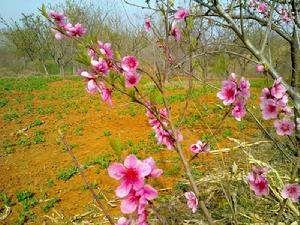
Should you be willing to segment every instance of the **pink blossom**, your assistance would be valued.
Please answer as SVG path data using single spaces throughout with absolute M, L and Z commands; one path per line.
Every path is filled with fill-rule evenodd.
M 188 15 L 189 17 L 189 11 L 187 9 L 183 8 L 179 9 L 174 15 L 175 19 L 179 21 L 184 20 Z
M 278 99 L 282 98 L 286 93 L 286 89 L 281 83 L 281 78 L 280 78 L 276 80 L 275 81 L 272 88 L 271 87 L 271 92 L 272 96 L 273 96 Z
M 240 100 L 238 100 L 235 104 L 235 106 L 232 111 L 232 115 L 234 116 L 237 121 L 241 121 L 241 118 L 245 116 L 246 115 L 246 111 L 244 102 Z
M 80 37 L 81 36 L 87 32 L 87 29 L 83 27 L 80 23 L 76 23 L 78 24 L 75 24 L 75 26 L 73 26 L 69 24 L 68 23 L 66 27 L 65 25 L 65 28 L 67 32 L 70 36 Z
M 231 73 L 228 78 L 228 80 L 232 82 L 237 83 L 237 77 L 235 73 Z
M 251 173 L 250 173 L 247 178 L 250 186 L 250 188 L 253 192 L 254 191 L 257 196 L 268 195 L 269 193 L 268 181 L 265 177 L 261 176 L 256 176 L 256 177 Z
M 112 105 L 112 89 L 108 88 L 105 84 L 104 82 L 101 82 L 100 86 L 102 99 L 105 103 L 107 101 L 110 105 L 111 107 Z
M 248 99 L 250 96 L 250 82 L 243 77 L 242 76 L 240 81 L 240 85 L 239 89 L 240 87 L 239 95 L 246 99 Z
M 296 184 L 286 184 L 284 188 L 281 193 L 282 197 L 285 199 L 290 198 L 292 202 L 297 202 L 300 196 L 300 185 Z
M 257 64 L 256 67 L 256 71 L 259 72 L 263 72 L 264 70 L 264 66 L 260 64 Z
M 250 186 L 250 189 L 254 191 L 257 196 L 267 195 L 269 194 L 268 179 L 263 176 L 262 175 L 268 171 L 268 169 L 267 167 L 257 168 L 254 166 L 253 167 L 253 172 L 249 173 L 247 177 L 247 180 Z
M 272 96 L 269 88 L 263 88 L 262 91 L 263 96 L 261 97 L 264 99 L 271 98 Z
M 97 82 L 95 80 L 91 79 L 92 80 L 89 80 L 87 84 L 86 91 L 91 94 L 93 94 L 99 91 L 99 88 Z
M 287 10 L 283 7 L 282 7 L 279 12 L 280 14 L 281 19 L 285 22 L 287 23 L 291 22 L 294 18 L 289 17 Z
M 129 72 L 136 71 L 137 68 L 139 64 L 136 58 L 137 57 L 131 56 L 126 56 L 122 58 L 121 62 L 121 66 L 124 71 Z
M 141 76 L 134 71 L 129 71 L 131 72 L 126 72 L 125 75 L 125 87 L 137 86 L 141 78 Z
M 260 13 L 264 14 L 265 13 L 268 6 L 266 3 L 259 3 L 257 7 L 257 11 Z
M 88 81 L 87 84 L 86 91 L 91 94 L 93 94 L 99 91 L 99 86 L 96 81 L 96 77 L 95 77 L 87 72 L 86 71 L 82 71 L 81 73 L 81 77 L 82 76 Z
M 181 32 L 177 25 L 175 21 L 172 23 L 171 31 L 171 35 L 174 36 L 174 37 L 177 43 L 178 42 L 181 40 Z
M 258 168 L 255 166 L 254 165 L 252 169 L 253 171 L 256 175 L 261 175 L 265 173 L 269 170 L 267 167 Z
M 106 56 L 110 58 L 113 57 L 113 53 L 111 49 L 111 43 L 103 43 L 100 41 L 98 41 L 98 46 L 100 50 L 101 53 Z
M 195 213 L 197 209 L 198 205 L 198 200 L 195 194 L 193 193 L 195 192 L 187 192 L 186 191 L 185 196 L 187 200 L 187 204 L 189 208 L 191 208 L 193 213 Z
M 62 40 L 64 36 L 61 32 L 55 29 L 51 29 L 51 30 L 54 34 L 55 39 L 58 40 Z
M 90 48 L 87 49 L 88 54 L 91 59 L 91 60 L 95 60 L 96 58 L 96 54 L 94 50 Z
M 293 133 L 295 126 L 295 125 L 290 119 L 286 118 L 285 118 L 281 120 L 278 120 L 274 121 L 274 125 L 276 129 L 277 134 L 280 135 L 291 135 Z
M 130 155 L 126 157 L 126 158 L 123 165 L 119 163 L 113 163 L 113 164 L 109 166 L 108 170 L 109 176 L 117 180 L 121 180 L 121 184 L 116 190 L 116 195 L 121 198 L 127 196 L 132 189 L 134 190 L 138 190 L 143 187 L 144 183 L 144 178 L 150 174 L 151 172 L 151 168 L 147 163 L 141 162 L 141 161 L 137 159 L 135 155 Z
M 66 36 L 71 37 L 73 36 L 72 30 L 74 29 L 72 24 L 70 23 L 66 23 L 68 24 L 64 24 L 62 27 L 66 32 Z
M 272 119 L 276 119 L 278 116 L 278 107 L 277 102 L 273 99 L 262 99 L 261 105 L 263 119 L 267 120 Z
M 137 221 L 137 225 L 148 225 L 147 219 L 148 217 L 148 213 L 149 215 L 148 211 L 145 210 L 141 211 L 138 215 Z
M 104 59 L 100 58 L 99 57 L 98 61 L 94 60 L 91 60 L 91 63 L 94 68 L 96 71 L 106 75 L 107 73 L 108 75 L 109 69 L 107 63 Z
M 144 27 L 145 27 L 146 32 L 149 32 L 151 28 L 151 23 L 150 18 L 146 18 L 145 21 Z
M 210 148 L 209 144 L 204 142 L 203 143 L 199 140 L 195 143 L 197 144 L 192 144 L 190 147 L 191 152 L 195 153 L 196 154 L 200 153 L 201 152 L 209 152 Z
M 64 14 L 65 13 L 62 13 L 51 10 L 48 14 L 49 17 L 53 19 L 57 22 L 60 23 L 66 18 Z
M 132 213 L 137 210 L 140 202 L 143 203 L 143 209 L 149 200 L 150 201 L 156 198 L 158 194 L 157 190 L 155 190 L 152 186 L 148 185 L 143 185 L 138 191 L 132 189 L 128 194 L 121 202 L 121 209 L 122 213 L 128 214 Z
M 164 108 L 160 110 L 160 118 L 163 119 L 167 119 L 169 115 L 168 112 L 169 111 L 165 108 Z
M 160 176 L 163 172 L 163 170 L 161 169 L 156 168 L 155 162 L 153 158 L 151 157 L 149 157 L 144 160 L 143 161 L 143 162 L 148 164 L 150 166 L 151 170 L 150 175 L 149 173 L 149 177 L 151 177 L 155 178 Z
M 117 224 L 115 225 L 130 225 L 131 223 L 131 219 L 127 219 L 124 217 L 120 217 L 118 220 Z
M 233 103 L 234 102 L 236 98 L 237 88 L 236 83 L 231 81 L 226 80 L 222 82 L 222 86 L 221 91 L 217 93 L 217 96 L 222 100 L 224 105 L 228 105 Z

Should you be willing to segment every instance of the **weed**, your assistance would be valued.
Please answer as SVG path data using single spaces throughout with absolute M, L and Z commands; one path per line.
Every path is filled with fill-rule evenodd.
M 50 189 L 54 184 L 54 182 L 50 177 L 47 181 L 47 185 Z
M 76 130 L 78 135 L 81 136 L 83 135 L 83 129 L 84 131 L 83 127 L 78 127 L 77 130 Z
M 33 138 L 33 143 L 36 144 L 42 143 L 45 142 L 45 138 L 41 135 L 44 135 L 44 131 L 38 130 L 37 130 L 34 135 Z
M 21 98 L 18 96 L 16 96 L 15 99 L 17 102 L 18 103 L 20 104 L 21 102 Z
M 21 138 L 18 142 L 19 145 L 25 145 L 23 146 L 29 145 L 29 139 L 25 137 L 23 138 Z
M 69 167 L 67 170 L 63 171 L 60 171 L 57 175 L 57 179 L 65 181 L 69 180 L 70 178 L 78 173 L 78 169 L 74 166 Z
M 34 197 L 34 193 L 27 191 L 21 191 L 23 192 L 18 191 L 16 194 L 16 197 L 18 201 L 22 204 L 24 210 L 29 210 L 29 208 L 35 206 L 37 204 L 37 200 Z
M 229 137 L 232 136 L 232 132 L 230 128 L 226 128 L 223 133 L 224 138 L 225 137 Z
M 184 102 L 185 100 L 185 95 L 180 93 L 181 94 L 170 95 L 172 96 L 167 97 L 168 102 L 171 103 L 180 102 Z
M 133 117 L 137 115 L 136 111 L 135 111 L 134 107 L 131 106 L 129 109 L 129 115 Z
M 19 118 L 19 115 L 15 112 L 9 112 L 11 113 L 7 113 L 3 115 L 3 120 L 7 121 L 5 122 L 11 121 L 17 118 Z
M 14 225 L 22 225 L 26 223 L 28 221 L 33 221 L 35 217 L 34 213 L 30 211 L 26 210 L 24 210 L 20 212 L 18 217 L 18 221 L 13 224 Z
M 106 129 L 106 130 L 103 131 L 103 136 L 111 136 L 111 132 L 110 131 Z
M 201 115 L 197 114 L 195 114 L 190 117 L 185 117 L 183 121 L 185 125 L 193 126 L 195 124 L 199 121 L 200 121 L 201 117 Z
M 34 122 L 32 122 L 29 126 L 30 128 L 42 125 L 44 122 L 43 121 L 39 119 L 35 119 Z
M 38 114 L 43 115 L 45 115 L 53 113 L 54 110 L 53 107 L 49 106 L 49 107 L 42 108 L 44 107 L 39 106 L 37 109 Z
M 7 194 L 3 193 L 0 193 L 0 200 L 5 204 L 3 205 L 10 206 L 13 204 L 12 201 L 11 196 L 10 198 Z
M 243 130 L 247 128 L 247 125 L 245 121 L 240 121 L 242 122 L 239 122 L 237 127 L 239 131 Z
M 34 195 L 34 193 L 33 192 L 25 191 L 19 191 L 16 193 L 16 197 L 19 202 L 21 202 L 27 199 L 29 199 L 33 197 Z
M 58 198 L 52 198 L 46 202 L 43 206 L 42 208 L 44 212 L 49 212 L 50 209 L 54 207 L 55 203 L 59 202 L 61 200 Z
M 9 99 L 3 98 L 1 99 L 0 100 L 0 106 L 1 108 L 5 106 L 5 104 L 6 106 L 9 101 L 7 100 Z
M 94 159 L 93 159 L 89 157 L 88 157 L 85 161 L 84 167 L 87 168 L 88 166 L 95 165 L 101 165 L 99 166 L 103 169 L 109 168 L 108 167 L 112 159 L 112 155 L 110 154 L 100 154 L 99 156 Z
M 189 188 L 188 184 L 181 182 L 177 182 L 175 185 L 175 189 L 179 191 L 184 191 L 188 190 L 188 186 Z

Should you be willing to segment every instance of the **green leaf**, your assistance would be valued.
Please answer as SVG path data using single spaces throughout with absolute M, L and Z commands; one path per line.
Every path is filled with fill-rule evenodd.
M 191 49 L 195 49 L 195 48 L 197 44 L 197 39 L 194 37 L 192 37 L 191 40 Z
M 194 17 L 190 16 L 186 18 L 187 24 L 187 28 L 190 30 L 194 29 L 193 28 L 193 18 Z
M 44 4 L 42 4 L 42 6 L 39 10 L 44 17 L 48 19 L 49 19 L 49 16 L 46 10 L 46 8 Z

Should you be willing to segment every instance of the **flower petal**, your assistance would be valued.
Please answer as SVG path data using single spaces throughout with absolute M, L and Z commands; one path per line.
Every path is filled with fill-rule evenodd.
M 121 201 L 121 212 L 127 214 L 133 213 L 136 210 L 138 202 L 135 198 L 126 198 Z
M 117 197 L 123 198 L 124 197 L 128 195 L 132 187 L 132 184 L 128 182 L 123 181 L 119 187 L 117 188 L 115 192 Z
M 109 176 L 117 180 L 119 180 L 124 176 L 125 168 L 122 164 L 118 163 L 115 163 L 111 164 L 108 168 L 108 170 Z
M 128 168 L 136 168 L 137 165 L 139 160 L 138 160 L 136 156 L 131 154 L 132 155 L 127 156 L 124 162 L 125 167 Z

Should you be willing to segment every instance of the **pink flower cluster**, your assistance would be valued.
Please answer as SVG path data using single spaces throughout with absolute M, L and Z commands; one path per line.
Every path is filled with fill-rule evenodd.
M 91 60 L 91 69 L 90 67 L 91 72 L 83 71 L 80 72 L 81 76 L 83 76 L 87 82 L 87 86 L 86 88 L 87 92 L 93 94 L 98 92 L 101 93 L 103 101 L 107 101 L 112 106 L 112 99 L 111 95 L 112 93 L 112 89 L 108 88 L 105 83 L 103 78 L 99 85 L 97 82 L 97 78 L 108 75 L 110 70 L 114 70 L 115 72 L 124 74 L 125 78 L 125 86 L 128 87 L 137 85 L 141 77 L 137 73 L 136 71 L 139 64 L 137 60 L 134 56 L 127 56 L 123 57 L 119 65 L 115 65 L 112 58 L 113 56 L 113 52 L 111 49 L 111 43 L 104 43 L 98 40 L 97 45 L 99 51 L 103 57 L 97 58 L 96 50 L 88 47 L 87 52 Z
M 191 208 L 193 213 L 195 213 L 197 209 L 198 205 L 198 201 L 197 196 L 193 193 L 195 192 L 187 192 L 185 193 L 185 197 L 187 200 L 187 204 L 189 208 Z
M 91 74 L 86 71 L 82 71 L 81 74 L 81 75 L 87 82 L 86 91 L 91 94 L 94 94 L 98 92 L 101 94 L 102 98 L 102 99 L 105 103 L 107 101 L 111 106 L 112 104 L 112 98 L 111 93 L 112 95 L 112 89 L 108 88 L 104 82 L 103 81 L 98 84 L 97 81 L 97 75 L 95 74 Z
M 65 22 L 67 21 L 67 17 L 62 13 L 51 10 L 48 14 L 49 18 L 53 19 L 57 27 L 58 28 L 53 28 L 52 31 L 54 32 L 56 40 L 61 40 L 64 36 L 69 37 L 79 37 L 83 35 L 87 32 L 87 29 L 83 27 L 80 23 L 73 25 L 71 23 Z
M 256 71 L 259 72 L 264 72 L 265 69 L 263 65 L 261 64 L 257 64 L 256 67 Z
M 121 209 L 122 213 L 126 214 L 130 214 L 136 212 L 138 216 L 137 219 L 137 225 L 144 225 L 148 224 L 147 219 L 148 213 L 146 207 L 148 204 L 148 202 L 156 198 L 159 193 L 153 187 L 145 183 L 145 179 L 158 177 L 162 174 L 162 170 L 157 168 L 154 161 L 152 157 L 150 157 L 142 161 L 137 159 L 136 155 L 130 155 L 125 158 L 124 164 L 116 163 L 111 164 L 108 169 L 109 176 L 117 180 L 122 184 L 118 187 L 115 192 L 117 197 L 122 198 L 121 205 Z M 131 224 L 124 218 L 120 218 L 117 224 Z
M 255 192 L 256 195 L 259 196 L 267 195 L 269 194 L 269 190 L 268 181 L 266 177 L 262 176 L 264 173 L 268 171 L 269 170 L 265 167 L 259 169 L 254 166 L 253 169 L 253 171 L 248 174 L 247 179 L 248 182 L 250 186 L 250 189 Z
M 243 76 L 240 80 L 240 81 L 239 85 L 237 81 L 236 74 L 232 72 L 228 79 L 223 81 L 221 91 L 217 93 L 218 98 L 222 100 L 224 105 L 229 105 L 234 104 L 234 106 L 232 110 L 232 114 L 235 118 L 236 120 L 240 121 L 242 117 L 244 117 L 246 114 L 245 104 L 246 100 L 250 97 L 250 84 L 248 80 L 246 80 Z
M 294 18 L 291 18 L 288 14 L 287 10 L 283 7 L 281 7 L 279 11 L 280 15 L 280 17 L 282 20 L 283 21 L 287 23 L 291 22 Z
M 137 86 L 141 78 L 141 77 L 136 71 L 139 65 L 138 61 L 137 60 L 134 56 L 126 56 L 122 58 L 121 63 L 121 67 L 125 76 L 125 85 L 126 87 Z
M 293 116 L 292 109 L 287 105 L 288 101 L 288 96 L 287 96 L 285 87 L 281 83 L 281 79 L 277 79 L 271 88 L 262 88 L 262 94 L 263 94 L 260 98 L 260 107 L 262 111 L 262 115 L 264 120 L 277 119 L 274 123 L 275 128 L 278 135 L 290 135 L 294 132 L 295 124 L 288 118 L 279 119 L 281 113 L 285 116 Z
M 205 142 L 203 142 L 199 140 L 196 143 L 191 145 L 190 147 L 190 151 L 196 154 L 203 152 L 207 152 L 205 153 L 209 152 L 210 148 L 209 144 Z
M 144 25 L 146 33 L 147 32 L 149 32 L 151 28 L 151 21 L 149 17 L 148 16 L 145 20 L 145 24 Z
M 254 10 L 255 10 L 259 13 L 265 16 L 266 17 L 270 16 L 269 15 L 269 8 L 267 3 L 261 1 L 255 0 L 250 0 L 249 8 L 250 6 L 250 8 L 254 8 Z
M 181 32 L 177 24 L 178 22 L 182 21 L 187 17 L 189 16 L 189 11 L 186 9 L 182 8 L 178 10 L 174 15 L 175 20 L 173 22 L 171 28 L 171 35 L 175 37 L 176 42 L 179 42 L 181 39 Z
M 250 186 L 250 189 L 254 191 L 257 196 L 269 195 L 269 183 L 266 177 L 262 175 L 267 172 L 269 168 L 264 167 L 259 169 L 254 166 L 253 167 L 253 171 L 248 174 L 247 179 L 248 182 Z M 292 202 L 297 202 L 300 196 L 300 185 L 298 184 L 286 184 L 281 193 L 282 197 L 285 199 L 289 198 Z
M 298 184 L 286 184 L 284 188 L 281 193 L 282 197 L 285 199 L 289 198 L 293 202 L 297 202 L 300 196 L 300 185 Z
M 168 117 L 168 113 L 166 109 L 160 109 L 156 118 L 155 114 L 152 112 L 156 112 L 159 111 L 155 109 L 152 111 L 148 109 L 146 113 L 147 117 L 149 117 L 149 123 L 153 128 L 156 134 L 155 137 L 157 138 L 158 144 L 162 144 L 166 145 L 169 150 L 173 149 L 175 144 L 175 140 L 171 129 L 167 129 L 168 123 L 167 121 Z M 175 133 L 177 141 L 182 141 L 183 137 L 179 130 L 178 130 L 176 134 Z M 149 108 L 151 107 L 150 103 L 149 105 L 148 103 Z

